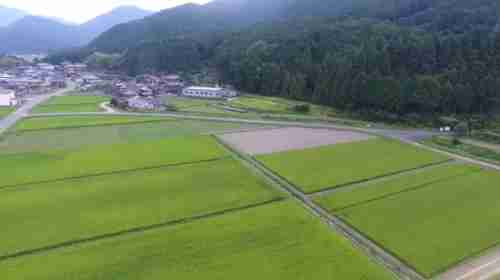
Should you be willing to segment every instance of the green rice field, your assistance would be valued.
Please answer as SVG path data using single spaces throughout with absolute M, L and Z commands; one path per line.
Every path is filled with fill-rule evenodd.
M 118 174 L 92 177 L 34 185 L 13 189 L 0 190 L 0 204 L 2 208 L 0 215 L 3 224 L 9 226 L 0 232 L 0 256 L 3 256 L 53 245 L 127 230 L 140 227 L 165 223 L 195 216 L 205 215 L 224 210 L 243 207 L 272 200 L 280 196 L 261 179 L 253 175 L 236 161 L 230 158 L 217 161 L 154 169 Z
M 50 98 L 47 102 L 41 104 L 33 109 L 33 113 L 55 113 L 78 112 L 99 112 L 103 110 L 99 107 L 101 103 L 110 101 L 111 98 L 106 96 L 79 95 L 68 95 L 66 96 L 58 96 Z
M 286 102 L 282 99 L 266 97 L 268 98 L 257 96 L 243 96 L 232 99 L 229 104 L 234 107 L 244 109 L 256 111 L 260 112 L 281 113 L 287 113 L 291 109 L 292 105 L 290 101 Z
M 61 117 L 46 119 L 50 122 L 43 122 L 32 124 L 38 127 L 56 126 L 60 124 L 66 126 L 72 123 L 77 127 L 67 127 L 64 129 L 47 129 L 15 131 L 15 133 L 9 133 L 5 134 L 0 137 L 0 154 L 18 153 L 42 151 L 56 149 L 75 149 L 83 147 L 90 147 L 94 145 L 107 145 L 117 143 L 139 143 L 145 141 L 152 141 L 175 137 L 186 136 L 193 136 L 201 134 L 214 133 L 219 133 L 236 130 L 255 129 L 263 126 L 259 125 L 219 122 L 188 120 L 178 120 L 174 121 L 164 118 L 163 121 L 152 121 L 133 123 L 125 123 L 132 119 L 122 119 L 108 116 L 101 119 L 100 117 L 84 118 L 80 119 L 80 117 L 60 120 Z M 115 121 L 120 124 L 110 125 L 103 125 L 103 123 L 110 123 Z M 92 123 L 96 124 L 96 126 L 81 126 L 84 124 L 88 125 Z
M 109 116 L 104 115 L 100 116 L 62 116 L 40 117 L 32 117 L 21 120 L 13 129 L 14 132 L 21 132 L 37 130 L 55 129 L 74 128 L 96 126 L 103 126 L 118 125 L 167 121 L 174 121 L 174 119 L 165 117 L 132 116 Z
M 98 174 L 185 163 L 215 159 L 227 156 L 226 152 L 220 147 L 212 137 L 208 136 L 198 137 L 180 137 L 141 143 L 92 146 L 74 150 L 53 150 L 47 151 L 4 155 L 0 157 L 0 168 L 2 172 L 2 179 L 0 183 L 0 187 L 11 186 L 75 177 L 94 175 Z
M 6 116 L 11 113 L 14 109 L 15 108 L 10 107 L 6 107 L 0 106 L 0 119 Z
M 348 241 L 334 234 L 322 223 L 293 202 L 278 202 L 259 207 L 230 213 L 222 216 L 161 228 L 83 244 L 0 262 L 0 279 L 46 280 L 145 279 L 151 280 L 178 279 L 188 280 L 207 279 L 229 280 L 280 279 L 361 279 L 379 280 L 394 279 L 391 275 L 352 247 Z
M 340 144 L 309 149 L 290 151 L 259 156 L 255 157 L 263 164 L 299 188 L 306 193 L 311 193 L 326 189 L 334 188 L 383 176 L 417 168 L 424 166 L 446 161 L 449 159 L 439 154 L 420 149 L 416 147 L 386 139 L 379 138 L 375 139 L 344 144 Z
M 431 186 L 436 183 L 467 175 L 481 170 L 479 166 L 455 164 L 446 164 L 415 172 L 411 174 L 405 174 L 400 176 L 392 177 L 382 180 L 368 183 L 363 186 L 357 186 L 351 189 L 339 190 L 329 195 L 318 195 L 314 200 L 326 210 L 332 213 L 346 208 L 353 207 L 369 202 L 400 194 L 401 193 Z
M 452 175 L 465 171 L 463 166 L 454 170 L 442 171 L 450 175 L 450 178 L 431 183 L 428 186 L 402 192 L 388 196 L 369 200 L 333 213 L 394 254 L 428 278 L 435 276 L 467 258 L 472 257 L 500 243 L 500 206 L 498 199 L 500 192 L 498 185 L 500 181 L 500 173 L 492 171 L 478 171 L 472 167 L 469 174 L 457 176 Z M 396 177 L 396 183 L 388 182 L 380 187 L 396 188 L 399 183 L 400 189 L 412 182 L 426 182 L 428 178 L 424 172 L 420 176 L 405 180 Z M 347 200 L 354 201 L 366 200 L 365 194 L 358 194 L 357 198 L 351 198 L 335 200 L 321 200 L 327 209 L 334 209 Z

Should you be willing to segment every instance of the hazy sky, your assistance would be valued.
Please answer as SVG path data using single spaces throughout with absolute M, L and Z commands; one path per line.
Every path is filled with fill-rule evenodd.
M 0 5 L 20 9 L 36 15 L 40 15 L 61 18 L 73 22 L 81 23 L 103 13 L 111 10 L 115 7 L 123 5 L 134 5 L 148 10 L 157 11 L 190 2 L 203 4 L 208 2 L 211 0 L 0 0 Z

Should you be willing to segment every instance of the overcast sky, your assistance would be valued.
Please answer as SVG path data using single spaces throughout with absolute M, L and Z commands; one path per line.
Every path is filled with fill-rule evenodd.
M 32 14 L 52 17 L 56 17 L 73 22 L 80 23 L 84 22 L 98 15 L 109 11 L 118 6 L 127 5 L 134 5 L 148 10 L 157 11 L 190 2 L 203 4 L 211 0 L 0 0 L 0 5 L 15 8 L 26 11 Z

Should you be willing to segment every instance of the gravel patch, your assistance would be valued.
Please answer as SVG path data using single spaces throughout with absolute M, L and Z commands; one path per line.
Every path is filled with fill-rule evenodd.
M 298 150 L 342 143 L 347 143 L 366 140 L 373 138 L 373 136 L 366 134 L 351 131 L 322 129 L 300 128 L 282 128 L 276 129 L 252 131 L 237 133 L 232 133 L 221 135 L 222 140 L 243 152 L 252 155 L 266 154 L 294 150 Z

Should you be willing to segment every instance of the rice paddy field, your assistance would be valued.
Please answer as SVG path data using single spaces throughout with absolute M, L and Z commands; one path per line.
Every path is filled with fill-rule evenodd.
M 481 170 L 479 166 L 456 164 L 445 164 L 412 173 L 367 183 L 364 185 L 353 188 L 348 188 L 339 190 L 329 195 L 318 195 L 314 200 L 321 205 L 327 210 L 332 213 L 345 209 L 373 201 L 401 194 L 402 193 L 431 186 L 434 184 L 467 175 Z
M 210 133 L 224 133 L 233 131 L 261 129 L 267 126 L 224 122 L 215 122 L 191 120 L 177 120 L 166 118 L 127 118 L 112 116 L 96 116 L 86 117 L 78 116 L 76 117 L 51 117 L 29 118 L 20 122 L 17 127 L 0 137 L 0 154 L 22 153 L 29 152 L 42 152 L 46 150 L 61 149 L 74 149 L 99 145 L 110 145 L 116 143 L 140 143 L 146 141 L 153 141 L 184 136 L 193 136 Z M 23 128 L 36 128 L 23 131 Z
M 4 256 L 54 245 L 152 225 L 163 224 L 192 217 L 207 215 L 230 209 L 245 207 L 276 199 L 281 195 L 265 184 L 264 180 L 255 176 L 238 162 L 232 159 L 225 159 L 213 162 L 195 163 L 163 168 L 159 168 L 100 176 L 96 176 L 27 186 L 11 189 L 0 190 L 0 204 L 2 208 L 0 220 L 9 227 L 0 232 L 0 256 Z
M 117 125 L 136 124 L 152 122 L 172 121 L 175 119 L 164 117 L 134 116 L 121 116 L 117 115 L 111 116 L 94 116 L 91 115 L 87 116 L 66 116 L 34 117 L 26 118 L 19 122 L 13 129 L 14 132 L 22 132 L 40 130 L 55 129 L 74 128 Z
M 279 189 L 260 173 L 250 167 L 216 141 L 211 134 L 262 129 L 256 125 L 161 118 L 104 116 L 27 117 L 0 138 L 0 219 L 3 225 L 0 234 L 0 279 L 18 280 L 41 279 L 53 280 L 166 279 L 362 279 L 387 280 L 395 278 L 384 267 L 372 260 Z M 65 100 L 54 100 L 55 105 Z
M 412 146 L 391 140 L 379 138 L 369 140 L 325 146 L 317 148 L 289 151 L 256 156 L 259 161 L 274 172 L 293 184 L 305 193 L 312 193 L 323 190 L 335 188 L 397 173 L 438 163 L 448 161 L 447 157 Z
M 324 208 L 336 215 L 427 277 L 433 277 L 466 259 L 474 256 L 500 243 L 500 203 L 498 205 L 500 173 L 495 171 L 481 170 L 473 166 L 450 165 L 427 171 L 395 178 L 386 182 L 374 184 L 349 193 L 335 192 L 330 194 L 331 197 L 317 198 L 316 201 Z
M 355 250 L 346 240 L 334 234 L 315 218 L 293 202 L 278 202 L 262 206 L 229 213 L 220 216 L 172 226 L 162 227 L 150 230 L 68 247 L 0 262 L 0 275 L 2 279 L 45 280 L 136 279 L 222 279 L 360 279 L 383 280 L 395 278 Z
M 36 152 L 9 154 L 0 157 L 0 168 L 3 172 L 0 187 L 13 186 L 41 182 L 108 173 L 113 173 L 145 168 L 158 167 L 200 161 L 212 160 L 227 156 L 226 152 L 209 136 L 201 136 L 197 137 L 181 137 L 149 142 L 128 144 L 101 145 L 72 150 L 50 150 L 42 152 Z
M 3 118 L 9 114 L 14 110 L 12 107 L 6 107 L 0 106 L 0 119 Z
M 33 113 L 57 113 L 80 112 L 99 112 L 103 110 L 99 106 L 104 102 L 109 102 L 111 98 L 106 96 L 88 95 L 68 95 L 64 96 L 58 96 L 50 98 L 49 100 L 33 109 Z

